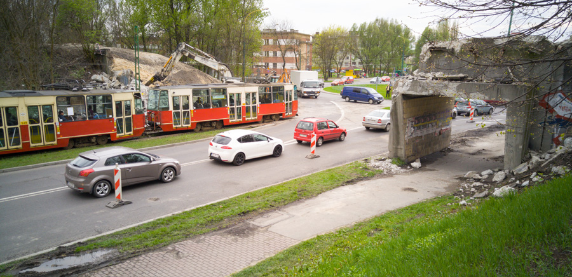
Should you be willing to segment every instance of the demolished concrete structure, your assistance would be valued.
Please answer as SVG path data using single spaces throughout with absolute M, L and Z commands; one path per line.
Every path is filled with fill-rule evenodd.
M 488 99 L 506 102 L 507 118 L 504 165 L 505 169 L 512 169 L 522 163 L 529 150 L 545 151 L 559 144 L 562 138 L 572 135 L 572 113 L 570 100 L 572 92 L 572 40 L 559 43 L 552 43 L 542 37 L 512 37 L 510 38 L 485 38 L 426 44 L 423 48 L 420 58 L 419 69 L 411 76 L 402 77 L 395 81 L 391 113 L 393 127 L 390 133 L 389 151 L 391 157 L 398 157 L 407 162 L 441 150 L 448 147 L 451 134 L 451 111 L 457 97 L 469 99 Z

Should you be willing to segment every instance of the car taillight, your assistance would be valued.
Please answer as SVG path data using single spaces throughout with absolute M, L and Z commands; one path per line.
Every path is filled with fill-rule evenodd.
M 212 142 L 210 142 L 209 145 L 212 146 L 213 146 Z
M 222 146 L 221 149 L 233 149 L 231 147 L 227 146 Z
M 379 118 L 378 123 L 382 123 L 382 120 L 380 119 Z
M 365 117 L 363 117 L 363 121 L 365 121 Z
M 87 177 L 90 174 L 94 172 L 94 169 L 85 169 L 87 170 L 82 170 L 79 174 L 79 176 Z

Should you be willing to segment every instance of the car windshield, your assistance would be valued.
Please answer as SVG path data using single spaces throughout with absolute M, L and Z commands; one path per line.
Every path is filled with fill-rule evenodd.
M 371 112 L 367 115 L 369 116 L 382 117 L 386 117 L 386 113 L 387 114 L 390 112 L 386 110 L 376 110 Z
M 313 81 L 315 82 L 304 82 L 303 85 L 304 88 L 318 88 L 319 86 L 319 82 Z
M 223 145 L 227 145 L 231 140 L 231 138 L 222 135 L 218 135 L 213 138 L 212 142 Z
M 81 156 L 79 156 L 71 162 L 72 165 L 77 167 L 82 168 L 87 167 L 92 165 L 97 161 L 95 160 L 89 159 L 85 157 Z
M 296 128 L 304 130 L 313 130 L 313 124 L 312 122 L 308 122 L 303 121 L 299 122 Z
M 377 96 L 381 97 L 381 96 L 378 92 L 373 89 L 369 88 L 368 90 L 373 96 Z

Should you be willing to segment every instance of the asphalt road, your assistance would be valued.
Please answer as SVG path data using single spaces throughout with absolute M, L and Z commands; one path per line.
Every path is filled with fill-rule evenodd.
M 300 99 L 300 109 L 298 117 L 258 127 L 256 130 L 281 139 L 287 144 L 280 158 L 267 157 L 248 161 L 240 167 L 210 160 L 207 156 L 208 139 L 154 150 L 149 152 L 178 159 L 183 165 L 183 174 L 170 183 L 152 182 L 123 188 L 124 198 L 134 203 L 115 209 L 105 207 L 108 202 L 113 201 L 113 197 L 95 198 L 88 194 L 79 194 L 64 186 L 63 172 L 65 165 L 57 165 L 0 174 L 0 263 L 79 240 L 124 228 L 231 197 L 353 161 L 387 152 L 388 133 L 378 130 L 365 130 L 361 124 L 363 116 L 373 109 L 390 106 L 390 100 L 375 106 L 365 103 L 346 102 L 337 94 L 323 93 L 318 99 Z M 322 157 L 315 159 L 305 159 L 310 151 L 309 143 L 297 144 L 293 139 L 293 130 L 299 119 L 312 116 L 323 117 L 334 120 L 349 131 L 345 142 L 333 141 L 327 142 L 315 152 Z M 476 123 L 467 123 L 465 118 L 457 117 L 453 122 L 453 133 L 476 128 Z M 488 125 L 499 120 L 504 123 L 505 114 L 496 114 L 486 120 Z M 369 78 L 364 80 L 357 79 L 356 83 L 369 82 Z

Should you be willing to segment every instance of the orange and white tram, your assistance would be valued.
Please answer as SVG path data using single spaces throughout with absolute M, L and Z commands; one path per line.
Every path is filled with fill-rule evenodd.
M 173 86 L 158 87 L 150 90 L 147 108 L 148 115 L 147 120 L 150 125 L 160 128 L 164 132 L 184 130 L 192 130 L 199 131 L 205 128 L 214 128 L 219 129 L 225 126 L 245 123 L 258 122 L 268 119 L 276 120 L 296 116 L 298 109 L 298 100 L 292 84 L 272 83 L 274 84 L 217 84 Z
M 71 148 L 75 145 L 84 144 L 105 144 L 110 138 L 112 141 L 141 136 L 145 129 L 145 116 L 140 93 L 135 91 L 121 90 L 95 90 L 91 91 L 0 91 L 0 155 L 54 148 Z

